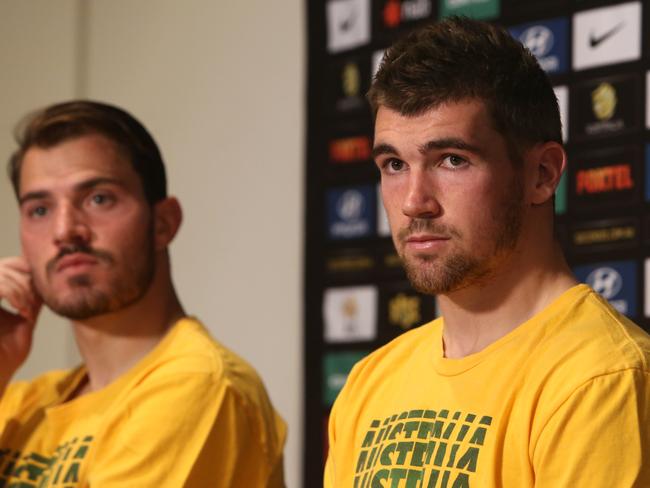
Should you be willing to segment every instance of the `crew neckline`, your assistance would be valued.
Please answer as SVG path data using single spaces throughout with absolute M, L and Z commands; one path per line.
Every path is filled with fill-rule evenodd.
M 555 314 L 560 306 L 567 302 L 573 302 L 591 292 L 591 288 L 587 284 L 580 283 L 570 288 L 564 292 L 543 309 L 505 335 L 478 352 L 459 359 L 444 358 L 443 340 L 444 318 L 441 318 L 441 326 L 436 328 L 431 346 L 431 357 L 435 371 L 444 376 L 453 376 L 461 374 L 475 367 L 496 351 L 512 341 L 528 333 L 542 321 L 546 321 L 551 315 Z

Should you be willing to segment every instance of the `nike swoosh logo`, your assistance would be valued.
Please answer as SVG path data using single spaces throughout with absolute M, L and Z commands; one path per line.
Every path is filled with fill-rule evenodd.
M 608 31 L 607 31 L 599 36 L 597 36 L 592 32 L 590 35 L 589 43 L 591 48 L 595 48 L 603 42 L 614 35 L 622 29 L 625 24 L 624 22 L 621 22 L 618 24 Z
M 357 11 L 352 9 L 347 17 L 347 18 L 342 20 L 339 25 L 341 31 L 349 31 L 356 21 L 357 16 L 358 18 Z

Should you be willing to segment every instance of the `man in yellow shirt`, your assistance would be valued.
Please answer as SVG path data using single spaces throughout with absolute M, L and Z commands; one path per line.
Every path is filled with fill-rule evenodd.
M 273 408 L 257 374 L 248 364 L 215 341 L 197 319 L 187 316 L 177 296 L 171 278 L 168 248 L 183 219 L 178 201 L 167 195 L 164 165 L 156 143 L 141 124 L 120 108 L 84 100 L 53 105 L 28 117 L 18 136 L 18 149 L 9 161 L 9 171 L 19 204 L 22 256 L 0 259 L 0 297 L 14 308 L 0 310 L 0 486 L 79 487 L 282 487 L 283 483 L 282 449 L 286 433 L 285 424 Z M 70 320 L 83 362 L 76 370 L 49 372 L 32 381 L 7 384 L 29 353 L 33 329 L 42 304 Z
M 650 337 L 572 275 L 553 233 L 553 195 L 566 165 L 557 102 L 551 85 L 532 55 L 500 28 L 469 19 L 453 17 L 410 34 L 387 51 L 368 96 L 375 113 L 374 157 L 381 174 L 381 190 L 396 247 L 414 288 L 437 297 L 442 318 L 403 335 L 356 364 L 332 409 L 329 426 L 329 455 L 325 470 L 326 488 L 404 487 L 443 488 L 476 487 L 599 488 L 650 487 Z

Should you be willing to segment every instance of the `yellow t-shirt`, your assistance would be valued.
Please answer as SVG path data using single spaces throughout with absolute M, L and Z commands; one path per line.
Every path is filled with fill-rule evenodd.
M 186 318 L 177 322 L 156 347 L 133 368 L 102 390 L 65 401 L 87 374 L 82 366 L 72 371 L 47 373 L 33 381 L 14 383 L 7 388 L 0 404 L 0 487 L 121 487 L 283 487 L 282 450 L 286 433 L 285 424 L 272 407 L 260 379 L 248 364 L 212 339 L 202 325 L 194 319 Z
M 464 487 L 609 488 L 650 487 L 650 336 L 617 312 L 586 285 L 576 285 L 547 308 L 477 354 L 460 359 L 443 358 L 442 318 L 401 336 L 357 363 L 332 409 L 329 425 L 330 452 L 325 470 L 325 487 L 457 488 Z

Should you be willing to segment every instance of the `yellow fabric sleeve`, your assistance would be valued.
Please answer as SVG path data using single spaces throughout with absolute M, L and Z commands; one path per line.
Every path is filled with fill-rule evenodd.
M 532 452 L 536 488 L 570 487 L 575 488 L 650 488 L 650 461 L 646 458 L 650 453 L 650 379 L 647 373 L 636 368 L 602 375 L 587 382 L 578 389 L 562 404 L 545 425 Z
M 259 411 L 246 404 L 236 390 L 226 381 L 213 379 L 211 374 L 181 373 L 152 381 L 134 391 L 121 415 L 99 437 L 92 463 L 92 473 L 88 479 L 89 485 L 105 488 L 131 486 L 154 486 L 158 488 L 198 487 L 244 487 L 283 486 L 282 480 L 273 485 L 267 484 L 281 458 L 281 442 L 267 438 L 268 434 L 263 426 Z M 271 423 L 276 419 L 266 419 Z

